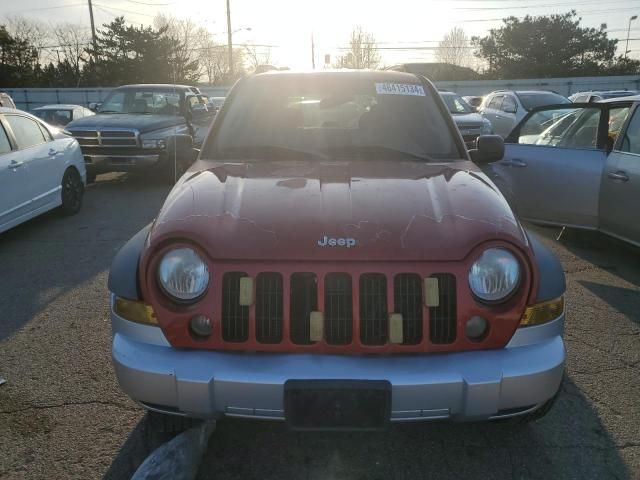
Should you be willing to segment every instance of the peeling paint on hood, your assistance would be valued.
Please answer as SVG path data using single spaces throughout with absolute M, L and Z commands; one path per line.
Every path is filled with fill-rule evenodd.
M 152 247 L 168 239 L 189 239 L 198 243 L 214 259 L 257 260 L 365 260 L 430 261 L 463 259 L 480 242 L 499 239 L 521 246 L 526 245 L 526 236 L 498 189 L 473 163 L 466 161 L 434 164 L 411 161 L 359 161 L 258 161 L 238 163 L 197 162 L 169 195 L 150 233 L 149 242 Z M 355 239 L 356 245 L 350 248 L 340 245 L 320 247 L 317 242 L 325 237 L 339 239 Z

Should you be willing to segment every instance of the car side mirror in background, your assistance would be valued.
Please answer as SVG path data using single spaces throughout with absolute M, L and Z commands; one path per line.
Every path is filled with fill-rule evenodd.
M 476 164 L 481 165 L 501 160 L 503 158 L 505 149 L 504 145 L 504 141 L 502 137 L 498 135 L 482 135 L 476 139 L 476 148 L 468 151 L 471 159 Z
M 91 102 L 89 105 L 89 109 L 94 112 L 97 112 L 100 107 L 102 104 L 102 102 Z
M 213 112 L 209 110 L 206 104 L 202 103 L 197 103 L 190 105 L 189 110 L 192 119 L 195 120 L 205 119 L 208 117 L 213 116 Z
M 505 106 L 504 111 L 505 113 L 514 114 L 515 114 L 517 110 L 515 106 L 511 105 L 507 106 Z

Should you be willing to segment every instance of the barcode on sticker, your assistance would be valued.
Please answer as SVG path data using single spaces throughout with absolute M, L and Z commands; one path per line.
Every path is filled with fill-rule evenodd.
M 423 86 L 418 84 L 410 84 L 388 83 L 376 83 L 376 93 L 382 95 L 398 95 L 421 96 L 426 96 Z

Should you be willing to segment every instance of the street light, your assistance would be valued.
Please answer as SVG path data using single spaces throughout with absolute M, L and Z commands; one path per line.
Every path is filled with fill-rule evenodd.
M 628 47 L 630 34 L 631 22 L 637 19 L 638 17 L 638 15 L 634 15 L 629 18 L 628 29 L 627 37 L 626 41 L 625 52 L 625 59 L 626 59 L 629 52 L 629 51 Z

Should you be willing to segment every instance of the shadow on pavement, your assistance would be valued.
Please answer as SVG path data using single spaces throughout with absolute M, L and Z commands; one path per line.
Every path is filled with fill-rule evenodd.
M 87 188 L 81 213 L 71 217 L 63 217 L 56 211 L 52 211 L 0 234 L 0 318 L 0 340 L 10 336 L 22 327 L 57 298 L 107 270 L 115 253 L 130 237 L 151 221 L 157 213 L 170 187 L 158 181 L 124 175 L 109 175 Z M 82 299 L 78 299 L 79 305 L 71 305 L 70 308 L 83 308 Z
M 629 472 L 619 456 L 614 443 L 603 427 L 596 413 L 571 380 L 566 378 L 561 395 L 552 411 L 543 419 L 529 425 L 518 427 L 497 423 L 453 424 L 449 422 L 395 425 L 387 432 L 365 433 L 302 433 L 288 432 L 284 424 L 279 423 L 226 419 L 219 422 L 199 470 L 198 479 L 369 479 L 472 478 L 493 479 L 516 478 L 536 479 L 571 478 L 581 479 L 628 478 Z M 108 480 L 129 477 L 159 443 L 158 434 L 149 431 L 144 419 L 130 435 L 104 478 Z
M 603 284 L 584 280 L 578 280 L 579 283 L 608 304 L 614 309 L 620 312 L 639 326 L 640 326 L 640 311 L 638 308 L 638 302 L 640 298 L 640 294 L 636 290 L 620 287 Z

